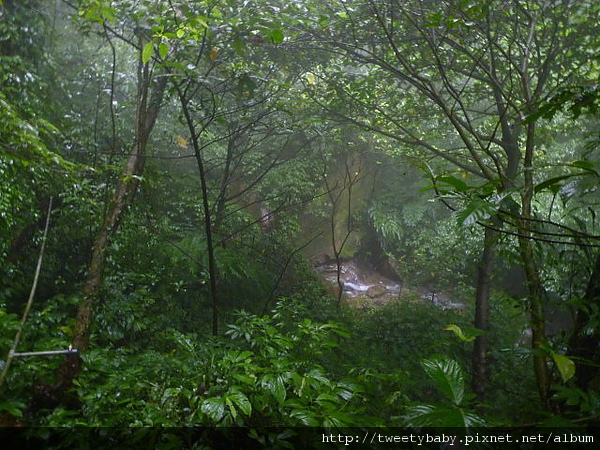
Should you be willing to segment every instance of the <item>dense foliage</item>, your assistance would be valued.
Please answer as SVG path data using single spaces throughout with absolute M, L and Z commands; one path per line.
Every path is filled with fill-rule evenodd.
M 308 1 L 0 0 L 0 417 L 0 425 L 120 427 L 233 426 L 265 427 L 428 426 L 465 427 L 554 423 L 596 425 L 600 407 L 600 279 L 598 118 L 599 30 L 595 20 L 600 6 L 588 1 Z M 27 356 L 19 353 L 64 350 L 73 345 L 78 353 Z M 328 265 L 337 272 L 333 282 L 316 270 Z M 385 284 L 393 286 L 394 298 L 382 297 Z M 350 280 L 350 267 L 369 268 Z M 348 293 L 361 281 L 358 298 Z

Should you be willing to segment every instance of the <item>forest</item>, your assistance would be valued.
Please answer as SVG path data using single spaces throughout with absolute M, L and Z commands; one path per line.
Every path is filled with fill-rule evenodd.
M 600 2 L 583 0 L 0 0 L 0 427 L 151 427 L 269 429 L 369 427 L 452 427 L 478 430 L 497 427 L 600 427 L 600 181 Z M 268 437 L 273 448 L 292 448 L 286 433 Z M 257 443 L 268 439 L 251 431 Z

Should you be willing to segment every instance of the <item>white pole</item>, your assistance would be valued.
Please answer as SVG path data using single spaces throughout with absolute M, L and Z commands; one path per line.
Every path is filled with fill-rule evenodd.
M 30 352 L 12 353 L 12 357 L 33 356 L 51 355 L 62 354 L 77 354 L 79 350 L 75 349 L 68 349 L 64 350 L 41 351 L 35 352 Z

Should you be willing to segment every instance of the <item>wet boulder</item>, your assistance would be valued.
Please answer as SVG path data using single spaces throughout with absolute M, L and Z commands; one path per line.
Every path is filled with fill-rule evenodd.
M 374 285 L 372 286 L 371 286 L 367 289 L 366 294 L 369 298 L 378 298 L 383 296 L 387 294 L 387 290 L 386 286 L 382 285 Z

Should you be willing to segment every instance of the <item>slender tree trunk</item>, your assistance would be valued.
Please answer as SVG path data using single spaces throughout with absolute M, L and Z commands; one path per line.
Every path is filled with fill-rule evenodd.
M 367 175 L 363 173 L 361 154 L 357 163 L 353 163 L 351 159 L 356 155 L 351 154 L 345 156 L 344 163 L 344 167 L 343 182 L 340 187 L 338 182 L 332 187 L 328 181 L 327 175 L 323 173 L 323 177 L 329 199 L 332 205 L 332 209 L 330 217 L 330 227 L 332 248 L 336 262 L 337 306 L 341 306 L 343 295 L 344 282 L 342 279 L 342 255 L 345 247 L 354 231 L 353 217 L 353 203 L 355 200 L 353 190 L 355 186 Z M 338 214 L 345 207 L 345 221 L 346 229 L 342 236 L 337 236 L 336 229 Z
M 330 220 L 331 242 L 336 264 L 336 284 L 337 288 L 336 292 L 337 306 L 341 306 L 341 302 L 343 297 L 343 293 L 344 283 L 341 276 L 342 274 L 342 266 L 341 253 L 343 246 L 343 242 L 338 248 L 336 237 L 337 202 L 339 199 L 341 194 L 335 195 L 335 200 L 333 200 L 333 195 L 329 196 L 332 200 L 332 210 Z
M 91 260 L 85 282 L 82 290 L 83 298 L 79 306 L 74 331 L 73 346 L 80 351 L 85 351 L 89 345 L 90 329 L 93 316 L 93 311 L 99 297 L 100 289 L 103 280 L 106 258 L 106 250 L 110 237 L 116 232 L 122 215 L 128 203 L 127 197 L 133 195 L 138 185 L 138 176 L 142 174 L 139 159 L 141 155 L 137 152 L 143 149 L 141 145 L 137 144 L 134 154 L 130 157 L 118 182 L 102 225 L 96 235 L 92 252 Z
M 215 245 L 213 239 L 213 222 L 211 216 L 211 209 L 209 203 L 208 183 L 203 156 L 199 139 L 189 107 L 189 101 L 185 96 L 183 90 L 177 85 L 176 85 L 182 110 L 189 132 L 199 173 L 201 187 L 203 214 L 204 212 L 204 229 L 207 246 L 210 294 L 213 313 L 212 314 L 212 335 L 218 335 L 219 303 L 217 285 L 217 272 L 215 254 Z
M 227 151 L 224 170 L 223 171 L 219 193 L 217 197 L 215 211 L 214 227 L 218 234 L 223 224 L 225 215 L 226 203 L 228 195 L 228 190 L 231 183 L 232 173 L 232 168 L 234 165 L 234 148 L 236 144 L 237 137 L 237 133 L 234 133 L 229 139 L 227 143 Z
M 88 348 L 94 311 L 99 300 L 100 294 L 100 289 L 103 279 L 106 260 L 106 249 L 110 239 L 117 230 L 124 213 L 133 200 L 144 168 L 146 148 L 149 137 L 154 126 L 159 112 L 167 81 L 166 77 L 158 77 L 151 87 L 152 75 L 148 64 L 140 64 L 138 76 L 138 91 L 135 142 L 132 151 L 120 176 L 102 224 L 96 234 L 92 251 L 91 259 L 82 291 L 82 299 L 79 305 L 73 333 L 73 347 L 81 353 Z M 54 388 L 59 388 L 72 381 L 79 371 L 79 364 L 71 358 L 68 358 L 59 371 L 58 381 Z
M 530 319 L 530 323 L 532 331 L 532 349 L 534 372 L 542 405 L 545 409 L 550 409 L 549 400 L 550 374 L 547 363 L 547 357 L 543 347 L 546 341 L 546 323 L 543 303 L 544 291 L 535 259 L 532 240 L 531 222 L 532 214 L 532 203 L 534 192 L 533 167 L 534 143 L 534 124 L 530 123 L 527 127 L 527 136 L 523 169 L 523 179 L 521 217 L 518 228 L 519 236 L 518 240 L 521 258 L 526 277 L 526 281 L 528 292 Z
M 547 357 L 543 347 L 546 341 L 546 323 L 543 302 L 543 298 L 544 294 L 539 275 L 535 262 L 532 245 L 531 241 L 525 237 L 520 237 L 519 240 L 521 256 L 526 277 L 529 302 L 530 323 L 532 332 L 532 341 L 531 345 L 532 349 L 534 369 L 537 384 L 541 402 L 545 408 L 549 408 L 549 401 L 548 392 L 550 384 L 550 376 L 547 364 Z M 520 231 L 521 236 L 529 233 L 528 228 L 522 228 Z
M 336 265 L 336 280 L 337 288 L 336 292 L 337 306 L 340 307 L 342 302 L 343 296 L 344 282 L 342 279 L 342 271 L 343 267 L 342 254 L 344 247 L 352 232 L 351 223 L 351 203 L 352 199 L 351 184 L 347 187 L 345 179 L 343 186 L 340 189 L 338 193 L 334 194 L 326 181 L 327 190 L 332 204 L 332 210 L 330 218 L 330 225 L 332 249 L 334 254 Z M 338 244 L 336 230 L 338 207 L 346 189 L 348 189 L 348 211 L 346 219 L 347 223 L 346 231 Z
M 479 262 L 477 278 L 474 324 L 476 328 L 485 332 L 476 338 L 474 344 L 474 348 L 472 362 L 473 378 L 472 385 L 478 401 L 483 403 L 485 394 L 485 388 L 487 376 L 487 333 L 489 326 L 489 299 L 491 287 L 491 280 L 493 265 L 495 243 L 498 232 L 486 227 L 484 235 L 484 242 L 483 251 Z
M 338 308 L 340 306 L 343 296 L 343 282 L 341 276 L 342 270 L 341 251 L 343 246 L 343 242 L 339 248 L 337 243 L 336 224 L 339 201 L 346 186 L 338 187 L 338 182 L 333 186 L 331 186 L 325 173 L 322 174 L 329 200 L 331 203 L 331 212 L 329 218 L 329 225 L 331 236 L 331 247 L 335 259 L 336 267 L 336 285 L 335 294 Z M 322 167 L 326 167 L 325 162 Z

